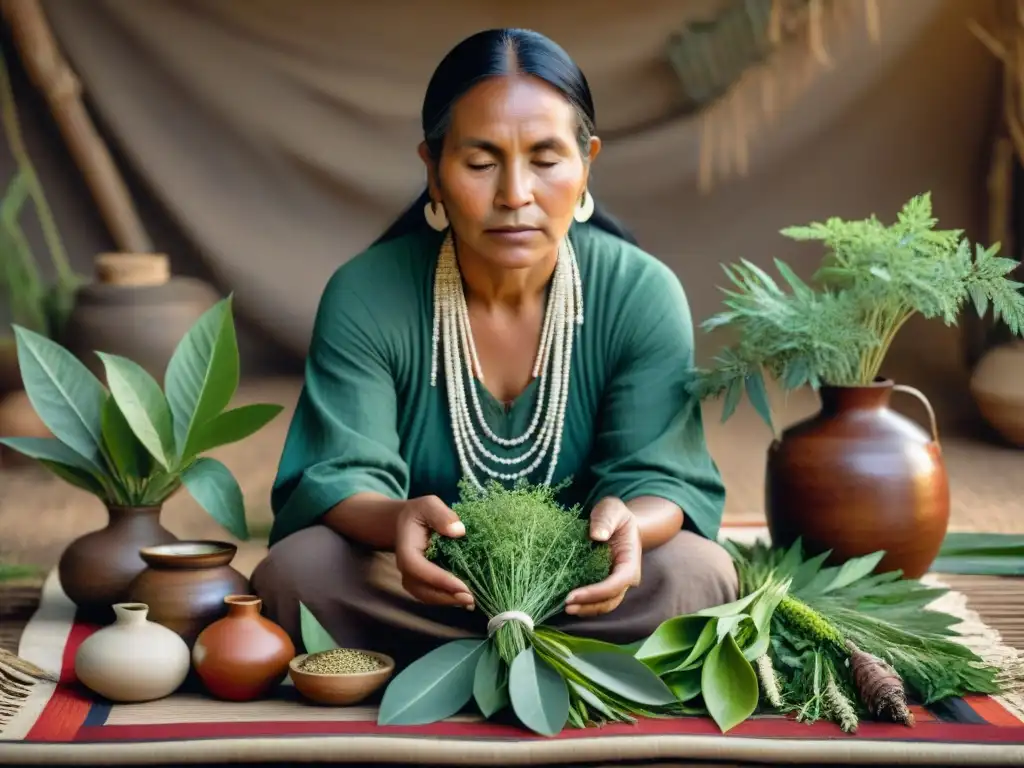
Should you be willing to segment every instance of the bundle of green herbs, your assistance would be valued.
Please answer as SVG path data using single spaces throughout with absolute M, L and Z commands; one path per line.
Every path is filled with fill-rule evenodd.
M 883 552 L 852 559 L 839 566 L 824 567 L 828 552 L 806 559 L 800 540 L 787 550 L 773 549 L 762 543 L 747 546 L 726 542 L 739 573 L 741 597 L 733 603 L 667 621 L 636 650 L 636 656 L 662 677 L 684 703 L 703 699 L 705 709 L 725 732 L 752 716 L 760 703 L 776 712 L 793 713 L 803 722 L 831 719 L 847 732 L 855 731 L 863 716 L 913 726 L 910 697 L 924 705 L 967 694 L 1003 694 L 1019 681 L 986 661 L 960 641 L 955 627 L 961 619 L 935 609 L 933 603 L 949 591 L 904 578 L 899 571 L 875 574 Z
M 555 501 L 560 488 L 519 483 L 510 490 L 495 482 L 481 489 L 463 482 L 460 501 L 452 506 L 466 528 L 465 535 L 455 539 L 434 535 L 426 556 L 463 580 L 473 593 L 477 607 L 488 621 L 486 636 L 450 642 L 422 657 L 396 676 L 385 691 L 378 719 L 379 724 L 425 724 L 453 716 L 473 700 L 487 719 L 509 708 L 524 726 L 540 734 L 556 735 L 568 724 L 578 727 L 615 721 L 632 722 L 638 716 L 671 715 L 678 702 L 670 689 L 626 648 L 595 640 L 575 637 L 543 624 L 563 609 L 566 597 L 573 589 L 600 581 L 608 575 L 611 563 L 608 546 L 590 541 L 588 523 L 577 507 L 565 508 Z
M 812 284 L 802 281 L 787 264 L 777 259 L 774 264 L 785 285 L 781 285 L 764 270 L 747 261 L 723 267 L 733 287 L 725 292 L 725 309 L 702 324 L 704 331 L 725 330 L 736 337 L 715 359 L 711 367 L 696 372 L 690 391 L 700 399 L 723 397 L 723 420 L 730 418 L 745 393 L 765 422 L 773 425 L 765 383 L 766 375 L 787 390 L 806 386 L 861 386 L 873 383 L 897 334 L 914 314 L 955 325 L 964 306 L 970 302 L 981 317 L 990 310 L 1016 336 L 1024 330 L 1024 297 L 1021 283 L 1011 278 L 1018 262 L 998 255 L 1000 246 L 972 246 L 959 230 L 938 230 L 929 193 L 909 199 L 890 226 L 873 216 L 860 220 L 831 219 L 783 229 L 780 234 L 796 242 L 819 241 L 827 249 Z

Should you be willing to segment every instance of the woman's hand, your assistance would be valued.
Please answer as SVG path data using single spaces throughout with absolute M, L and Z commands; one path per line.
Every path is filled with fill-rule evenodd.
M 629 588 L 640 585 L 641 575 L 642 550 L 639 523 L 624 502 L 615 498 L 606 498 L 594 506 L 590 519 L 590 536 L 595 541 L 608 543 L 612 560 L 611 572 L 605 580 L 573 591 L 567 598 L 566 613 L 581 617 L 590 617 L 610 612 L 619 606 Z
M 474 598 L 464 583 L 452 574 L 429 561 L 425 556 L 432 531 L 451 538 L 458 538 L 465 535 L 465 527 L 456 514 L 436 496 L 425 496 L 410 500 L 403 507 L 398 517 L 395 538 L 395 553 L 397 566 L 402 576 L 403 587 L 414 597 L 426 604 L 460 606 L 471 610 L 474 606 Z

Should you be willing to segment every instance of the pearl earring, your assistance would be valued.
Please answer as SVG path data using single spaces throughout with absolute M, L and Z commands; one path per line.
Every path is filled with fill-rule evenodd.
M 593 196 L 585 189 L 578 205 L 575 209 L 573 215 L 574 219 L 578 222 L 585 222 L 590 219 L 594 212 L 595 205 Z
M 436 203 L 431 201 L 426 204 L 424 208 L 424 216 L 429 226 L 436 231 L 441 232 L 445 230 L 449 225 L 449 223 L 443 203 Z

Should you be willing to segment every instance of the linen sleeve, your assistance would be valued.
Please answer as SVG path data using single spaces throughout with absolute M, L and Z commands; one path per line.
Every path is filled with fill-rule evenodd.
M 362 298 L 347 284 L 340 270 L 329 281 L 319 305 L 305 368 L 305 381 L 287 435 L 271 497 L 274 520 L 270 538 L 271 544 L 317 522 L 329 509 L 358 492 L 374 492 L 398 500 L 408 494 L 408 468 L 399 454 L 396 389 L 385 336 Z
M 605 392 L 595 439 L 591 472 L 596 481 L 590 492 L 587 508 L 609 496 L 627 501 L 640 496 L 657 496 L 676 503 L 684 512 L 684 527 L 713 540 L 718 534 L 724 509 L 725 493 L 720 473 L 707 447 L 700 404 L 686 389 L 693 370 L 693 327 L 688 303 L 677 277 L 661 264 L 638 281 L 620 313 L 615 334 L 617 340 L 614 369 Z

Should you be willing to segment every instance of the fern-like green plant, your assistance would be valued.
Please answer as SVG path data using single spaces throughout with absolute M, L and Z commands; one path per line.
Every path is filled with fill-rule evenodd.
M 1018 262 L 998 255 L 1000 244 L 973 247 L 960 230 L 937 230 L 929 192 L 908 200 L 893 224 L 887 226 L 874 217 L 850 222 L 839 218 L 783 229 L 780 233 L 794 241 L 821 241 L 828 250 L 811 284 L 802 281 L 782 260 L 774 260 L 785 288 L 763 270 L 747 261 L 723 267 L 734 288 L 725 290 L 725 309 L 702 324 L 703 330 L 730 329 L 739 339 L 720 353 L 710 368 L 697 370 L 689 390 L 702 400 L 723 397 L 723 422 L 733 414 L 744 393 L 769 426 L 773 425 L 765 385 L 766 375 L 787 390 L 804 387 L 868 385 L 875 381 L 894 338 L 909 318 L 917 314 L 955 325 L 965 303 L 972 302 L 980 317 L 990 310 L 1016 336 L 1024 330 L 1024 285 L 1010 277 Z

